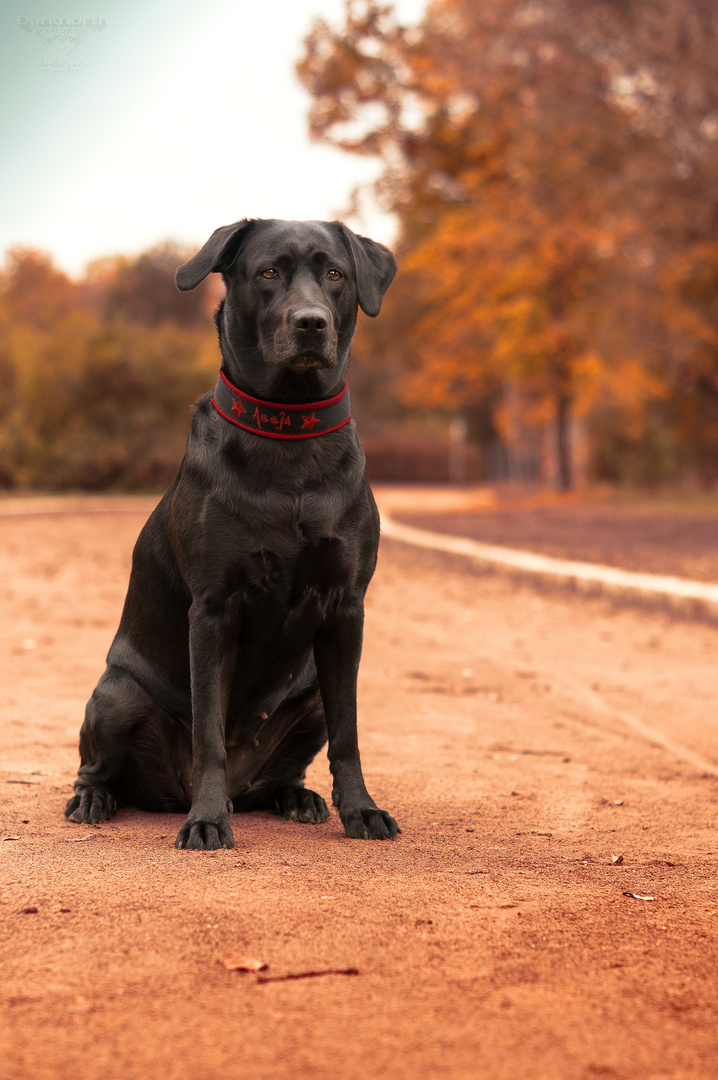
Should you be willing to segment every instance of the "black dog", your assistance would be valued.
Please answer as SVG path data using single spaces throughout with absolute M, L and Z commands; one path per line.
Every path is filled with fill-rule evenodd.
M 363 782 L 357 738 L 356 687 L 362 641 L 363 601 L 376 561 L 380 525 L 343 382 L 359 307 L 374 317 L 397 269 L 393 255 L 384 246 L 356 235 L 341 223 L 245 220 L 216 230 L 201 250 L 176 272 L 179 289 L 193 289 L 211 272 L 222 272 L 227 294 L 216 315 L 222 359 L 218 388 L 196 404 L 187 449 L 177 477 L 139 535 L 121 624 L 109 652 L 106 669 L 89 702 L 80 736 L 81 767 L 65 814 L 74 822 L 99 823 L 112 816 L 119 802 L 145 810 L 190 812 L 175 841 L 179 848 L 213 849 L 233 846 L 230 813 L 266 808 L 294 821 L 321 822 L 330 814 L 322 797 L 302 786 L 306 768 L 327 739 L 335 802 L 348 837 L 387 839 L 400 831 L 392 816 L 377 808 Z

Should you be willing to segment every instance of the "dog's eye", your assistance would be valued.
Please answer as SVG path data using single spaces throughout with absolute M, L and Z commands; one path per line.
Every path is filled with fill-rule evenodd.
M 266 279 L 271 279 L 275 278 L 279 276 L 277 270 L 273 268 L 267 268 L 262 272 L 262 276 Z
M 342 275 L 340 271 L 335 268 L 333 268 L 328 271 L 327 275 L 330 280 L 336 281 L 341 279 Z

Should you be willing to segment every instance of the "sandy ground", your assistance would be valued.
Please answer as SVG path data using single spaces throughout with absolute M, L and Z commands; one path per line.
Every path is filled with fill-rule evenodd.
M 321 827 L 294 824 L 259 814 L 234 818 L 236 849 L 215 853 L 179 852 L 171 846 L 182 818 L 124 810 L 103 827 L 70 826 L 61 815 L 76 770 L 78 726 L 120 615 L 133 541 L 147 513 L 141 502 L 88 513 L 76 499 L 66 513 L 0 513 L 0 725 L 2 732 L 0 851 L 1 988 L 0 1067 L 4 1080 L 63 1078 L 135 1080 L 427 1078 L 713 1078 L 718 1072 L 717 990 L 718 628 L 553 592 L 474 572 L 460 561 L 385 542 L 370 593 L 360 691 L 361 739 L 367 784 L 380 805 L 396 816 L 404 832 L 393 842 L 346 841 L 335 814 Z M 355 968 L 358 972 L 262 982 L 253 974 L 227 971 L 220 960 L 239 954 L 267 962 L 266 977 Z M 310 784 L 329 798 L 329 774 L 323 754 L 311 769 Z

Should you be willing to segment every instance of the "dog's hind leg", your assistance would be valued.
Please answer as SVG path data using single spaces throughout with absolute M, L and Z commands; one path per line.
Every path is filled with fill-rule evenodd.
M 98 824 L 113 816 L 117 806 L 117 792 L 129 746 L 132 729 L 138 721 L 156 707 L 148 694 L 125 672 L 110 666 L 102 676 L 88 704 L 80 734 L 80 750 L 81 762 L 74 788 L 75 794 L 66 804 L 65 815 L 73 823 Z
M 269 810 L 288 820 L 306 823 L 321 823 L 329 818 L 329 810 L 322 796 L 304 786 L 305 770 L 327 740 L 327 733 L 323 710 L 318 691 L 314 688 L 303 701 L 295 700 L 283 703 L 269 719 L 265 734 L 260 728 L 256 754 L 262 758 L 260 766 L 251 783 L 232 794 L 235 813 L 254 810 Z M 232 763 L 230 759 L 228 771 L 231 783 Z
M 327 740 L 326 723 L 318 692 L 312 705 L 291 730 L 275 752 L 274 761 L 270 760 L 267 771 L 271 774 L 274 763 L 283 777 L 272 792 L 272 809 L 280 816 L 288 820 L 306 823 L 320 823 L 329 819 L 329 810 L 322 796 L 303 785 L 307 767 Z
M 306 823 L 321 823 L 329 819 L 329 810 L 325 800 L 317 793 L 303 786 L 303 776 L 298 783 L 285 785 L 274 793 L 272 809 L 280 816 L 288 820 Z

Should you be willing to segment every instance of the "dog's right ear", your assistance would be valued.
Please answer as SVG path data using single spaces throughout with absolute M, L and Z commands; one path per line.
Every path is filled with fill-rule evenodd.
M 193 289 L 212 272 L 224 272 L 230 269 L 237 256 L 243 236 L 250 222 L 247 218 L 229 225 L 217 228 L 200 250 L 187 262 L 178 268 L 175 279 L 179 290 L 186 291 Z

